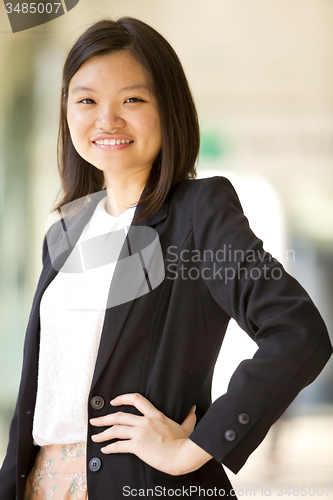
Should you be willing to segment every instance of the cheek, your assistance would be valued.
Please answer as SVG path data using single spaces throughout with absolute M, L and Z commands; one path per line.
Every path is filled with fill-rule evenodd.
M 161 142 L 161 123 L 159 114 L 155 109 L 155 111 L 152 117 L 153 129 L 155 133 L 156 137 L 160 144 Z
M 155 140 L 158 146 L 158 149 L 160 149 L 162 145 L 162 137 L 160 119 L 158 115 L 155 119 L 154 126 L 154 128 Z
M 147 139 L 150 143 L 152 139 L 156 142 L 161 143 L 161 128 L 159 115 L 153 113 L 148 115 L 143 115 L 140 120 L 140 130 L 147 135 Z
M 151 122 L 152 126 L 152 130 L 157 134 L 158 133 L 159 135 L 161 128 L 160 123 L 160 119 L 158 115 L 156 114 L 155 113 L 152 117 Z
M 83 135 L 84 134 L 87 127 L 88 126 L 86 117 L 84 116 L 80 113 L 70 110 L 67 114 L 67 121 L 70 132 L 72 138 L 75 137 L 79 137 Z
M 148 109 L 150 110 L 143 110 L 139 112 L 134 116 L 129 118 L 129 121 L 134 120 L 135 120 L 135 127 L 144 132 L 148 132 L 156 128 L 157 124 L 159 124 L 159 115 L 152 109 Z

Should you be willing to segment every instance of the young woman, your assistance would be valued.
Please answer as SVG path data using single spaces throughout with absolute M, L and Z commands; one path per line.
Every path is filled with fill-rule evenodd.
M 221 463 L 236 473 L 301 389 L 313 381 L 329 359 L 332 349 L 324 322 L 305 290 L 262 247 L 262 242 L 252 233 L 232 185 L 223 176 L 197 180 L 195 167 L 199 146 L 199 130 L 195 107 L 179 58 L 163 37 L 145 23 L 132 18 L 121 18 L 116 22 L 105 18 L 88 28 L 71 49 L 64 66 L 59 141 L 60 174 L 65 195 L 56 208 L 62 216 L 46 233 L 43 249 L 43 268 L 35 295 L 26 335 L 21 385 L 11 428 L 7 454 L 0 475 L 0 500 L 79 499 L 99 500 L 139 496 L 220 497 L 234 494 Z M 211 383 L 214 366 L 228 323 L 232 316 L 260 347 L 252 359 L 243 361 L 232 376 L 227 393 L 211 404 Z M 230 250 L 221 258 L 223 248 Z

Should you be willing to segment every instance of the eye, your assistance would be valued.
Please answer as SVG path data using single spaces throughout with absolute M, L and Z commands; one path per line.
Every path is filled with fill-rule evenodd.
M 86 99 L 81 99 L 83 100 L 79 101 L 79 103 L 88 104 L 94 103 L 94 102 L 93 100 L 89 98 L 84 98 Z M 84 102 L 86 101 L 92 101 L 90 102 Z
M 142 102 L 144 101 L 138 98 L 132 97 L 133 98 L 129 98 L 124 102 L 129 102 L 131 103 L 138 102 Z

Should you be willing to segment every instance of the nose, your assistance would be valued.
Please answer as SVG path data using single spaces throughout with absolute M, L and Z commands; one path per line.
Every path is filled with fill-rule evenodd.
M 110 131 L 116 128 L 121 128 L 125 126 L 125 121 L 117 107 L 113 107 L 109 106 L 102 109 L 99 112 L 95 122 L 96 127 L 105 130 Z

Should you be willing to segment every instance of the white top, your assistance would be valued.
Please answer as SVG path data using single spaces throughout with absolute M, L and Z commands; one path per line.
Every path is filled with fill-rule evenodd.
M 40 305 L 40 321 L 41 329 L 37 395 L 33 426 L 33 437 L 36 444 L 42 446 L 53 444 L 67 444 L 87 441 L 88 397 L 92 380 L 104 320 L 106 304 L 111 281 L 116 264 L 114 262 L 80 273 L 59 272 L 44 292 Z M 127 232 L 134 216 L 136 204 L 116 218 L 105 210 L 106 195 L 97 205 L 91 218 L 86 225 L 76 245 L 80 248 L 81 242 L 96 236 L 124 228 Z

